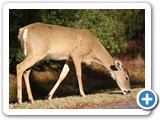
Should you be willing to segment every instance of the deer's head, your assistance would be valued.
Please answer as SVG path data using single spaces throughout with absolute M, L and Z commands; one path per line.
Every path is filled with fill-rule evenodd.
M 119 60 L 115 60 L 115 65 L 111 65 L 110 67 L 112 71 L 111 74 L 112 78 L 115 80 L 116 80 L 117 83 L 121 90 L 122 90 L 123 94 L 127 94 L 130 93 L 131 89 L 130 87 L 130 83 L 128 71 L 124 68 L 123 68 L 122 64 Z

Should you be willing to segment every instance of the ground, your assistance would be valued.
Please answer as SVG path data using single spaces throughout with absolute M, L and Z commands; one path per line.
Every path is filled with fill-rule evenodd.
M 47 100 L 37 100 L 33 103 L 31 103 L 25 102 L 20 105 L 21 104 L 15 103 L 13 105 L 13 103 L 9 105 L 10 109 L 86 109 L 90 108 L 99 109 L 131 109 L 139 109 L 139 107 L 136 102 L 136 96 L 139 91 L 144 88 L 134 88 L 133 90 L 132 88 L 132 93 L 127 95 L 123 95 L 121 91 L 107 91 L 102 93 L 92 94 L 87 95 L 85 98 L 80 96 L 81 95 L 75 96 L 71 96 L 59 98 L 53 98 L 51 101 Z

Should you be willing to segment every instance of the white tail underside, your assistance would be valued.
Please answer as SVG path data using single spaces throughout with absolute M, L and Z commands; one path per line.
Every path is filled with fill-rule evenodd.
M 23 34 L 24 46 L 24 52 L 23 50 L 25 57 L 27 54 L 26 43 L 27 37 L 28 29 L 25 29 Z

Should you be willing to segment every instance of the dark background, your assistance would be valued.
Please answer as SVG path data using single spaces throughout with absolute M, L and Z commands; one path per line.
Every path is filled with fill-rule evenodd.
M 144 60 L 144 43 L 145 37 L 144 39 L 145 33 L 145 12 L 143 9 L 131 10 L 122 10 L 124 9 L 116 10 L 73 10 L 75 9 L 69 10 L 50 10 L 38 9 L 40 10 L 34 9 L 10 9 L 9 14 L 9 41 L 10 39 L 9 46 L 10 50 L 9 51 L 9 69 L 11 73 L 16 73 L 16 65 L 21 62 L 24 58 L 21 49 L 20 44 L 17 37 L 19 29 L 24 26 L 36 22 L 41 22 L 50 24 L 66 26 L 75 28 L 84 29 L 89 29 L 100 41 L 111 54 L 112 56 L 116 56 L 123 57 L 123 54 L 127 58 L 134 58 L 140 55 Z M 61 66 L 55 62 L 43 61 L 43 63 L 38 63 L 37 65 L 42 71 L 47 65 L 54 69 Z

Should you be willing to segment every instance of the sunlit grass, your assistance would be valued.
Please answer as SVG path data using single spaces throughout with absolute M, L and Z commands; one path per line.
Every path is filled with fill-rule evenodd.
M 79 96 L 71 96 L 59 98 L 54 98 L 50 101 L 46 100 L 36 100 L 33 104 L 26 102 L 25 102 L 20 105 L 18 103 L 12 104 L 9 105 L 10 109 L 66 109 L 71 108 L 69 109 L 81 108 L 85 108 L 97 106 L 106 106 L 112 104 L 123 103 L 134 102 L 136 101 L 136 97 L 137 93 L 143 88 L 135 88 L 137 89 L 133 89 L 131 94 L 125 95 L 121 94 L 121 91 L 111 91 L 107 92 L 107 91 L 102 93 L 90 94 L 85 97 L 85 98 L 78 95 Z

